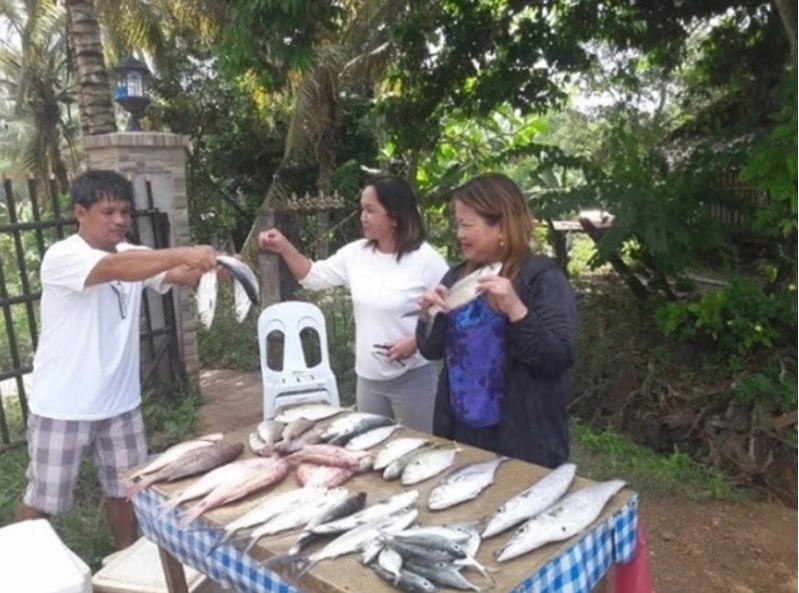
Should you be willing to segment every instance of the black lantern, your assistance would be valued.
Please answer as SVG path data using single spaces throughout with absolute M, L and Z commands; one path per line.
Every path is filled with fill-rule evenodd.
M 125 110 L 130 113 L 127 131 L 141 131 L 139 124 L 139 118 L 141 113 L 150 102 L 148 90 L 150 71 L 144 63 L 129 55 L 122 60 L 116 67 L 116 76 L 115 101 Z

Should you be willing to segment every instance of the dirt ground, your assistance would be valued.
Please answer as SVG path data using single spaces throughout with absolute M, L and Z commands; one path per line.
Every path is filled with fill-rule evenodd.
M 797 509 L 787 507 L 779 502 L 748 502 L 744 503 L 696 502 L 641 497 L 640 519 L 645 531 L 655 592 L 661 593 L 797 593 Z M 207 402 L 200 410 L 201 419 L 208 431 L 226 431 L 259 422 L 262 408 L 260 374 L 210 370 L 201 372 L 201 387 Z

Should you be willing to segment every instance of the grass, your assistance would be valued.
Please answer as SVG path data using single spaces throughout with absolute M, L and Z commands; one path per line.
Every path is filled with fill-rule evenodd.
M 694 501 L 717 500 L 741 501 L 746 497 L 746 491 L 732 487 L 722 474 L 698 463 L 686 454 L 676 450 L 668 455 L 659 454 L 648 448 L 637 444 L 615 431 L 595 431 L 576 418 L 571 423 L 571 461 L 577 464 L 579 476 L 599 481 L 615 478 L 625 479 L 631 488 L 645 495 L 665 496 Z
M 102 559 L 114 551 L 112 538 L 106 522 L 101 490 L 96 478 L 92 459 L 86 458 L 81 465 L 74 504 L 69 512 L 53 519 L 52 524 L 62 541 L 94 571 L 100 568 Z M 145 394 L 143 409 L 150 451 L 156 452 L 196 434 L 198 425 L 196 411 L 202 401 L 195 393 L 187 392 L 168 397 Z M 27 448 L 20 447 L 0 452 L 0 527 L 10 523 L 26 486 Z M 23 426 L 22 417 L 17 400 L 7 400 L 6 413 L 13 434 L 19 434 Z

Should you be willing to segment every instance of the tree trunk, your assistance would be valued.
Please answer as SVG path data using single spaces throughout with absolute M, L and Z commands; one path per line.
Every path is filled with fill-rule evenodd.
M 93 135 L 111 133 L 117 130 L 115 121 L 111 85 L 103 58 L 103 50 L 99 25 L 95 15 L 93 0 L 66 0 L 69 19 L 69 38 L 73 49 L 78 93 L 78 106 L 83 134 Z
M 794 0 L 774 0 L 773 2 L 777 9 L 785 29 L 791 48 L 790 64 L 795 66 L 797 62 L 797 5 Z

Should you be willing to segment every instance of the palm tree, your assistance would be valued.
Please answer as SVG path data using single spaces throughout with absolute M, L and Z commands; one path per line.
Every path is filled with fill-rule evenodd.
M 114 132 L 117 128 L 115 120 L 110 79 L 105 65 L 100 27 L 95 15 L 95 8 L 93 0 L 67 0 L 66 4 L 69 16 L 67 28 L 71 46 L 74 53 L 73 60 L 77 80 L 78 98 L 78 106 L 82 128 L 85 134 L 94 135 Z
M 314 160 L 318 165 L 317 190 L 321 198 L 332 194 L 332 178 L 338 154 L 339 130 L 343 116 L 342 97 L 348 93 L 371 93 L 384 76 L 396 49 L 389 43 L 388 26 L 402 11 L 407 4 L 399 0 L 358 0 L 345 3 L 344 19 L 335 38 L 320 39 L 314 51 L 314 61 L 302 77 L 298 86 L 297 98 L 285 144 L 284 156 L 262 203 L 261 212 L 288 198 L 288 192 L 281 178 L 282 170 L 293 160 Z M 317 214 L 317 257 L 326 257 L 328 248 L 327 239 L 329 212 L 323 209 Z M 241 251 L 252 257 L 255 247 L 255 240 L 261 221 L 256 219 Z
M 7 129 L 3 135 L 2 151 L 17 172 L 17 176 L 33 174 L 43 191 L 48 192 L 50 187 L 47 181 L 52 175 L 57 180 L 57 190 L 66 191 L 68 184 L 68 166 L 63 156 L 63 141 L 74 147 L 74 128 L 65 116 L 66 108 L 73 98 L 68 83 L 68 69 L 66 59 L 66 42 L 64 34 L 65 12 L 54 0 L 38 1 L 30 0 L 23 5 L 8 3 L 0 5 L 0 13 L 6 20 L 8 33 L 0 44 L 0 78 L 6 94 Z M 72 165 L 77 161 L 76 151 L 70 150 Z

